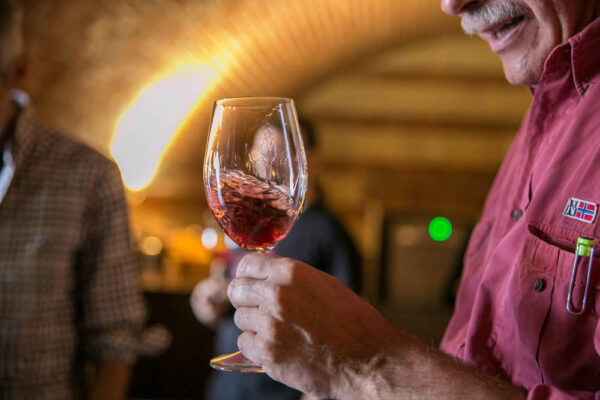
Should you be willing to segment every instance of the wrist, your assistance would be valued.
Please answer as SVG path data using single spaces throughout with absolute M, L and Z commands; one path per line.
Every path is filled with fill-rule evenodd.
M 385 334 L 374 335 L 369 339 L 375 342 L 371 344 L 371 352 L 364 354 L 363 358 L 347 360 L 341 364 L 333 392 L 334 398 L 342 400 L 383 399 L 397 398 L 399 391 L 397 378 L 411 369 L 414 362 L 413 358 L 406 349 L 406 338 L 413 339 L 399 331 L 390 324 L 388 330 Z
M 398 331 L 395 340 L 389 342 L 386 348 L 376 354 L 367 362 L 361 364 L 360 368 L 354 368 L 352 376 L 345 387 L 345 391 L 337 398 L 342 400 L 366 399 L 383 400 L 403 398 L 424 399 L 436 398 L 453 399 L 475 398 L 496 399 L 504 399 L 527 398 L 526 390 L 514 386 L 510 383 L 488 375 L 482 371 L 463 364 L 407 334 Z

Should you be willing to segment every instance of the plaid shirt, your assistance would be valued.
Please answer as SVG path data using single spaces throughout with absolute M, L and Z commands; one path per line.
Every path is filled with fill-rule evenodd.
M 113 163 L 95 151 L 74 142 L 40 125 L 29 108 L 23 108 L 18 117 L 13 135 L 4 152 L 4 166 L 0 175 L 0 335 L 0 399 L 71 399 L 83 397 L 84 360 L 89 359 L 108 361 L 133 361 L 145 316 L 138 271 L 130 241 L 127 210 L 119 171 Z

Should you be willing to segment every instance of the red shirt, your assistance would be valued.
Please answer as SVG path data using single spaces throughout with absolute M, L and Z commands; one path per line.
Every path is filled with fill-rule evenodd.
M 587 211 L 582 215 L 567 207 L 571 199 L 581 199 L 598 214 L 600 199 L 600 18 L 584 30 L 553 50 L 546 62 L 541 79 L 535 91 L 532 105 L 491 189 L 480 221 L 473 232 L 465 258 L 465 266 L 454 315 L 447 329 L 441 348 L 449 354 L 528 389 L 530 399 L 600 399 L 600 258 L 595 256 L 586 311 L 581 315 L 572 315 L 565 309 L 574 259 L 574 250 L 578 237 L 591 237 L 600 243 L 600 218 Z M 574 292 L 576 306 L 580 306 L 585 284 L 586 263 L 577 277 Z M 594 222 L 585 221 L 584 214 L 590 215 Z M 600 247 L 596 246 L 596 254 L 600 256 Z

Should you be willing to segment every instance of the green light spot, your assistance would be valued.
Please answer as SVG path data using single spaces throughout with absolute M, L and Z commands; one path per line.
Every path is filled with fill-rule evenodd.
M 446 218 L 442 217 L 436 217 L 430 222 L 429 227 L 429 233 L 432 239 L 436 241 L 445 241 L 451 236 L 452 230 L 452 225 L 450 221 Z

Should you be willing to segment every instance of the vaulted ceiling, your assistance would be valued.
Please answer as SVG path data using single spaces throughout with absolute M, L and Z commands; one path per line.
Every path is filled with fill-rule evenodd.
M 149 190 L 158 195 L 188 190 L 191 186 L 176 184 L 172 177 L 194 173 L 189 168 L 198 168 L 207 124 L 206 119 L 215 98 L 250 95 L 273 95 L 300 96 L 316 83 L 366 57 L 371 57 L 385 49 L 457 29 L 455 21 L 442 15 L 437 0 L 219 0 L 208 1 L 188 0 L 89 0 L 23 0 L 27 12 L 26 25 L 27 40 L 33 63 L 28 87 L 42 116 L 52 124 L 71 133 L 107 153 L 119 120 L 145 87 L 165 79 L 180 68 L 188 68 L 191 74 L 189 86 L 194 86 L 194 68 L 206 80 L 195 88 L 195 111 L 189 124 L 184 127 L 166 154 L 156 180 Z M 164 93 L 156 108 L 167 107 L 179 97 L 177 90 Z M 156 133 L 146 129 L 141 146 Z M 163 113 L 157 112 L 145 118 L 160 120 Z

